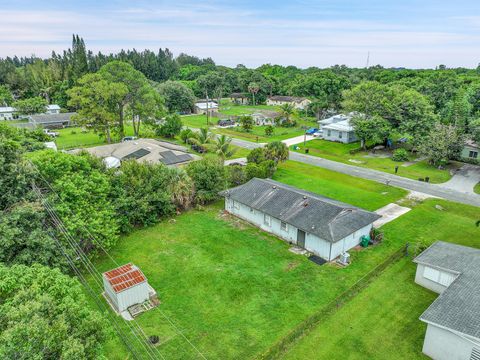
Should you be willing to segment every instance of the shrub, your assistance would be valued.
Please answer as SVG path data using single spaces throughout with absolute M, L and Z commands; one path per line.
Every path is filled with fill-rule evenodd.
M 195 201 L 200 204 L 204 204 L 217 199 L 220 191 L 224 190 L 226 185 L 225 170 L 223 163 L 223 161 L 216 158 L 206 158 L 191 163 L 186 167 L 186 171 L 193 181 L 195 188 Z
M 265 128 L 264 132 L 265 130 L 265 135 L 268 136 L 269 136 L 273 135 L 274 131 L 274 127 L 270 125 L 269 125 Z
M 408 152 L 404 148 L 400 148 L 398 149 L 397 149 L 393 152 L 392 159 L 394 161 L 402 162 L 403 161 L 407 161 L 408 159 Z
M 237 186 L 242 184 L 246 182 L 247 180 L 247 176 L 243 166 L 239 165 L 231 165 L 226 168 L 226 173 L 227 179 L 229 186 Z
M 165 122 L 156 131 L 157 135 L 169 138 L 173 138 L 181 132 L 182 126 L 182 122 L 180 117 L 178 114 L 175 114 L 167 116 Z
M 248 163 L 254 163 L 258 164 L 265 160 L 265 150 L 262 148 L 255 148 L 247 155 L 247 159 Z

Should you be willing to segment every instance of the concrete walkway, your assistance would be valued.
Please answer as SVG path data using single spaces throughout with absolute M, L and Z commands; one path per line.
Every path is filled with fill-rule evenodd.
M 461 192 L 475 195 L 473 189 L 476 184 L 480 182 L 480 166 L 470 164 L 466 164 L 460 168 L 450 180 L 442 184 L 443 187 L 455 190 Z
M 293 145 L 299 144 L 303 144 L 305 140 L 306 141 L 309 141 L 314 139 L 316 138 L 311 135 L 301 135 L 299 136 L 283 140 L 281 141 L 284 143 L 289 147 Z
M 377 228 L 381 227 L 381 226 L 394 220 L 404 214 L 410 211 L 411 209 L 407 207 L 403 207 L 395 203 L 391 203 L 375 211 L 376 214 L 383 216 L 373 223 L 373 227 Z

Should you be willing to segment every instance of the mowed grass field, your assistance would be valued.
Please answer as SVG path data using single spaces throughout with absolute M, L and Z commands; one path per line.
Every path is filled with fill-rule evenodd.
M 285 354 L 284 359 L 331 359 L 337 357 L 340 350 L 346 359 L 425 359 L 421 352 L 426 326 L 418 318 L 438 295 L 414 283 L 415 265 L 408 256 L 389 268 L 376 280 L 347 304 L 308 333 Z M 386 242 L 401 243 L 421 243 L 427 246 L 439 240 L 480 248 L 480 229 L 475 224 L 479 214 L 478 208 L 437 199 L 430 199 L 413 207 L 411 211 L 383 227 Z M 443 210 L 439 210 L 435 205 L 440 205 Z
M 441 170 L 429 164 L 424 160 L 418 161 L 411 164 L 404 162 L 396 162 L 387 157 L 374 157 L 368 152 L 361 152 L 354 154 L 350 154 L 350 150 L 356 149 L 361 145 L 358 143 L 345 144 L 318 139 L 306 142 L 306 146 L 309 150 L 309 155 L 317 156 L 331 160 L 357 166 L 370 168 L 393 174 L 395 173 L 395 166 L 398 166 L 398 170 L 397 175 L 413 179 L 429 177 L 431 183 L 440 183 L 448 181 L 451 177 L 450 171 L 460 167 L 462 163 L 453 162 L 445 169 Z M 300 144 L 300 149 L 296 151 L 292 145 L 291 150 L 304 153 L 304 149 L 303 144 Z M 410 160 L 414 160 L 413 156 Z

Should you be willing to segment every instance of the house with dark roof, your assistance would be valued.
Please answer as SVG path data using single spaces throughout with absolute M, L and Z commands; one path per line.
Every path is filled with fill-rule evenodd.
M 269 96 L 266 102 L 267 105 L 276 106 L 280 106 L 285 104 L 289 104 L 293 105 L 295 109 L 303 110 L 306 109 L 311 102 L 312 101 L 308 99 L 303 97 L 285 96 L 276 95 L 276 96 Z
M 423 353 L 436 360 L 475 360 L 480 359 L 480 250 L 469 247 L 437 241 L 413 260 L 417 265 L 415 282 L 422 286 L 440 294 L 437 298 L 419 318 L 427 324 L 423 348 Z
M 38 114 L 30 115 L 28 118 L 29 122 L 33 127 L 54 128 L 62 128 L 68 126 L 72 124 L 72 116 L 78 114 L 74 112 L 62 113 L 57 113 L 53 112 L 53 113 Z
M 247 105 L 249 100 L 247 94 L 243 93 L 231 93 L 229 97 L 232 102 L 238 105 Z
M 140 304 L 148 300 L 155 295 L 155 291 L 150 287 L 144 274 L 138 267 L 131 263 L 129 263 L 103 273 L 103 281 L 106 298 L 114 308 L 114 309 L 120 313 L 126 310 L 133 305 Z
M 254 178 L 245 184 L 232 188 L 221 193 L 225 198 L 225 207 L 226 211 L 255 225 L 262 229 L 275 235 L 288 242 L 303 248 L 329 261 L 334 259 L 359 244 L 362 236 L 369 234 L 374 221 L 382 216 L 311 192 L 295 188 L 273 180 Z

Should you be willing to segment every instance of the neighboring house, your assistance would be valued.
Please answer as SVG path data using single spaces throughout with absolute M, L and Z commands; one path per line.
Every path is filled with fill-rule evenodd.
M 133 305 L 140 304 L 150 299 L 156 295 L 155 291 L 149 285 L 145 276 L 139 268 L 132 263 L 128 263 L 112 270 L 103 273 L 103 281 L 106 298 L 113 306 L 115 310 L 121 313 Z
M 249 182 L 221 193 L 225 198 L 225 209 L 232 214 L 241 218 L 287 241 L 305 249 L 329 261 L 334 259 L 359 244 L 362 236 L 369 235 L 373 222 L 381 216 L 326 197 L 299 189 L 268 179 L 253 178 Z
M 247 105 L 249 100 L 248 96 L 246 94 L 242 93 L 233 93 L 229 96 L 232 102 L 239 105 Z
M 14 119 L 16 116 L 15 111 L 16 113 L 16 109 L 12 107 L 0 107 L 0 120 L 14 120 Z
M 423 353 L 436 360 L 475 360 L 480 359 L 480 250 L 445 242 L 437 241 L 413 260 L 417 265 L 415 282 L 435 292 L 441 294 L 419 318 L 427 324 L 423 348 Z
M 60 112 L 60 106 L 55 104 L 51 104 L 53 105 L 47 105 L 46 109 L 46 113 L 49 114 L 59 114 Z
M 322 138 L 326 140 L 334 141 L 338 142 L 347 143 L 358 141 L 358 139 L 351 124 L 351 119 L 357 114 L 353 112 L 346 114 L 338 114 L 322 120 L 318 120 L 319 128 L 322 132 Z
M 133 159 L 139 162 L 143 162 L 155 164 L 163 163 L 165 165 L 174 165 L 176 166 L 185 164 L 191 161 L 201 158 L 194 154 L 187 154 L 187 150 L 185 147 L 171 143 L 152 139 L 138 139 L 134 140 L 82 149 L 75 149 L 70 152 L 77 153 L 81 151 L 86 151 L 93 155 L 103 159 L 107 167 L 112 168 L 119 167 L 122 161 Z
M 312 101 L 308 99 L 303 97 L 283 96 L 272 96 L 267 99 L 266 105 L 276 106 L 280 106 L 285 104 L 289 104 L 293 105 L 295 109 L 303 110 L 306 109 L 311 102 Z
M 472 140 L 467 140 L 461 153 L 461 158 L 471 160 L 475 160 L 480 161 L 480 155 L 479 157 L 480 149 L 480 145 Z
M 36 114 L 28 116 L 29 121 L 34 127 L 53 128 L 62 128 L 71 125 L 72 121 L 71 116 L 78 114 L 74 112 L 67 113 L 58 113 Z
M 261 111 L 263 112 L 258 112 L 251 115 L 255 123 L 255 125 L 259 126 L 266 125 L 275 125 L 275 120 L 280 114 L 276 112 L 272 111 Z
M 207 112 L 207 108 L 209 113 L 218 111 L 218 105 L 216 102 L 212 101 L 200 101 L 195 103 L 194 108 L 195 109 L 195 113 L 200 114 L 206 114 Z

